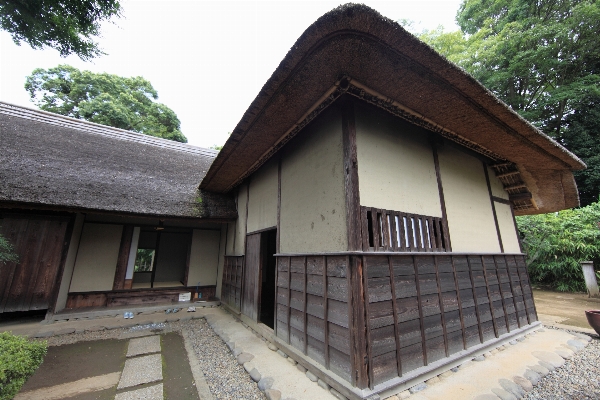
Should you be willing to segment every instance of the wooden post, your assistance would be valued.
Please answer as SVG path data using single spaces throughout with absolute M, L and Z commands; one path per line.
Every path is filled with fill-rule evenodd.
M 354 105 L 351 99 L 342 99 L 341 107 L 342 113 L 343 158 L 344 172 L 344 181 L 346 197 L 347 238 L 349 251 L 359 251 L 362 247 L 361 225 L 360 218 L 360 205 L 357 156 L 356 145 L 356 131 L 355 122 Z
M 133 234 L 134 226 L 132 225 L 125 225 L 123 229 L 122 234 L 115 273 L 114 278 L 113 286 L 113 290 L 119 290 L 123 289 L 126 276 L 127 267 Z
M 353 380 L 359 389 L 363 389 L 369 386 L 368 376 L 367 337 L 365 315 L 365 300 L 363 282 L 363 261 L 361 256 L 353 255 L 349 257 L 349 263 L 352 299 L 351 332 L 353 351 L 352 368 Z

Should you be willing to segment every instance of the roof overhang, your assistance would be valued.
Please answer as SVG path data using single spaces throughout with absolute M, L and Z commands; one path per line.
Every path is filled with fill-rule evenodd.
M 392 21 L 363 5 L 345 5 L 325 14 L 306 30 L 289 52 L 245 113 L 202 181 L 200 188 L 215 192 L 228 192 L 255 171 L 322 111 L 344 94 L 354 96 L 482 154 L 488 158 L 498 175 L 506 174 L 502 180 L 511 196 L 517 214 L 544 213 L 577 206 L 579 202 L 572 171 L 585 168 L 585 164 L 575 156 L 522 118 L 469 75 Z

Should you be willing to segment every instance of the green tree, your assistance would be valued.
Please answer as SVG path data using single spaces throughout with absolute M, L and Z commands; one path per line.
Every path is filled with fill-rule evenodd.
M 10 262 L 18 262 L 18 256 L 14 253 L 14 249 L 10 242 L 6 238 L 0 234 L 0 269 L 3 264 Z
M 25 87 L 34 103 L 42 110 L 106 125 L 185 143 L 187 140 L 180 130 L 180 122 L 175 113 L 166 105 L 156 102 L 158 94 L 149 81 L 141 77 L 128 78 L 105 73 L 94 73 L 86 70 L 82 71 L 67 65 L 61 65 L 47 70 L 37 68 L 26 80 Z
M 104 54 L 92 38 L 99 35 L 101 22 L 108 20 L 112 17 L 120 17 L 121 7 L 119 1 L 113 0 L 0 0 L 0 29 L 4 30 L 11 34 L 13 40 L 18 46 L 23 42 L 28 43 L 32 48 L 37 49 L 48 47 L 58 50 L 63 57 L 72 54 L 77 54 L 84 61 Z
M 597 131 L 600 126 L 595 107 L 591 107 L 600 95 L 600 41 L 597 36 L 600 31 L 600 3 L 594 0 L 464 0 L 457 14 L 457 21 L 462 31 L 445 33 L 442 29 L 423 32 L 420 37 L 452 61 L 462 67 L 516 111 L 543 131 L 563 144 L 591 167 L 588 171 L 575 174 L 583 205 L 596 201 L 600 192 L 594 164 L 600 151 L 600 139 L 592 130 Z M 576 138 L 584 131 L 588 132 L 584 140 Z
M 595 202 L 585 207 L 546 214 L 520 217 L 516 218 L 518 227 L 528 259 L 529 274 L 533 282 L 549 285 L 560 291 L 585 291 L 585 283 L 580 265 L 581 261 L 593 260 L 600 258 L 600 202 Z

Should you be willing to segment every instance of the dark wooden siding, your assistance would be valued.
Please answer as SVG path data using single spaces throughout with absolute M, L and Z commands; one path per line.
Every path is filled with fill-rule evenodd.
M 363 257 L 367 282 L 365 289 L 370 387 L 487 341 L 537 320 L 523 256 L 503 255 L 372 255 Z
M 0 313 L 8 312 L 49 309 L 53 300 L 54 291 L 57 287 L 57 279 L 66 245 L 66 234 L 69 221 L 69 217 L 37 216 L 5 216 L 2 221 L 0 232 L 14 247 L 14 251 L 19 257 L 18 262 L 7 263 L 0 268 Z
M 352 381 L 351 355 L 350 316 L 348 263 L 349 256 L 301 256 L 297 257 L 277 257 L 277 296 L 275 334 L 280 338 L 347 381 Z
M 535 322 L 537 318 L 523 255 L 459 255 L 426 253 L 408 254 L 370 254 L 359 255 L 279 256 L 277 261 L 277 283 L 276 334 L 278 338 L 291 345 L 354 385 L 362 388 L 371 387 L 420 368 L 482 343 L 491 341 L 506 333 Z
M 246 242 L 245 265 L 243 277 L 242 304 L 242 313 L 256 322 L 258 321 L 258 316 L 260 293 L 260 275 L 262 268 L 262 263 L 263 259 L 261 251 L 261 233 L 247 235 Z
M 241 312 L 242 286 L 244 256 L 225 256 L 224 261 L 224 265 L 222 281 L 221 301 L 237 312 Z

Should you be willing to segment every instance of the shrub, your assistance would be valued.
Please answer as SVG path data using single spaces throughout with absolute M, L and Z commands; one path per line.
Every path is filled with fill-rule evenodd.
M 7 331 L 0 334 L 0 400 L 10 400 L 16 395 L 28 378 L 32 375 L 42 362 L 47 350 L 47 346 L 46 342 L 30 342 L 24 337 L 13 335 Z
M 548 285 L 560 291 L 587 291 L 580 265 L 580 261 L 594 260 L 600 258 L 600 230 L 598 224 L 600 220 L 600 201 L 581 208 L 566 210 L 555 213 L 517 217 L 517 224 L 527 256 L 527 261 L 531 282 Z

